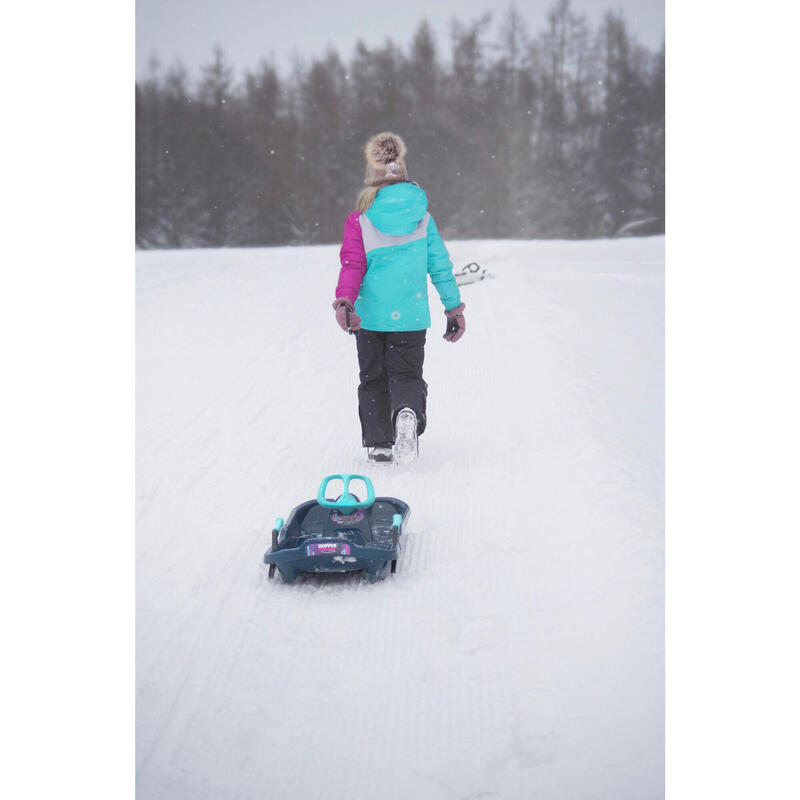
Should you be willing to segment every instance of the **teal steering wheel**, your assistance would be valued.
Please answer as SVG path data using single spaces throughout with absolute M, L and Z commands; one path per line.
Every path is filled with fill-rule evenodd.
M 339 474 L 326 476 L 319 487 L 317 498 L 318 504 L 324 507 L 337 509 L 347 514 L 358 508 L 365 508 L 374 504 L 375 496 L 373 484 L 369 478 L 361 475 Z M 343 487 L 341 496 L 336 500 L 327 499 L 325 495 L 328 484 L 335 479 L 342 479 Z M 360 502 L 349 490 L 350 482 L 355 479 L 363 481 L 367 490 L 367 498 Z

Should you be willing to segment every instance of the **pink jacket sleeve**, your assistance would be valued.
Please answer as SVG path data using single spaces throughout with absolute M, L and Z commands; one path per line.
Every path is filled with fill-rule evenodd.
M 336 292 L 336 298 L 346 297 L 355 303 L 367 266 L 358 211 L 354 211 L 347 218 L 344 225 L 343 240 L 340 252 L 341 267 Z

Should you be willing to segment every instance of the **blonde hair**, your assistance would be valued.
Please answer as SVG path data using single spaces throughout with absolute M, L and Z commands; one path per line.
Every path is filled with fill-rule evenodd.
M 363 213 L 370 208 L 374 201 L 378 191 L 382 187 L 378 186 L 367 186 L 360 192 L 357 202 L 357 210 Z

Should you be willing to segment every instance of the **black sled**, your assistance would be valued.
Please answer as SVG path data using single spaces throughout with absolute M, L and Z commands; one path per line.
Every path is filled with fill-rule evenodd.
M 294 508 L 286 521 L 279 517 L 272 532 L 272 547 L 264 555 L 264 563 L 268 564 L 270 579 L 278 570 L 284 582 L 293 583 L 299 573 L 321 573 L 361 571 L 372 583 L 394 572 L 401 547 L 401 536 L 410 513 L 409 505 L 394 497 L 375 497 L 373 484 L 367 476 L 342 474 L 327 476 L 321 483 L 317 497 Z M 342 493 L 335 499 L 325 497 L 328 484 L 335 479 L 343 481 Z M 366 497 L 363 501 L 350 492 L 350 482 L 362 481 L 366 489 Z

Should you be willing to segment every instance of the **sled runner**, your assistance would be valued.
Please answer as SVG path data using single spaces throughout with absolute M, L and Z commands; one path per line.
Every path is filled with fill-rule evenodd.
M 340 474 L 327 476 L 322 482 L 315 500 L 310 500 L 294 508 L 286 522 L 279 517 L 272 532 L 272 547 L 264 555 L 264 563 L 269 564 L 269 578 L 273 577 L 277 568 L 285 583 L 292 583 L 299 573 L 349 572 L 361 570 L 371 583 L 384 578 L 389 571 L 394 574 L 400 550 L 400 537 L 410 512 L 409 505 L 394 497 L 375 497 L 373 484 L 369 478 L 361 475 Z M 327 486 L 334 480 L 342 480 L 342 492 L 335 499 L 326 497 Z M 350 484 L 357 480 L 364 484 L 366 496 L 363 501 L 350 491 Z

